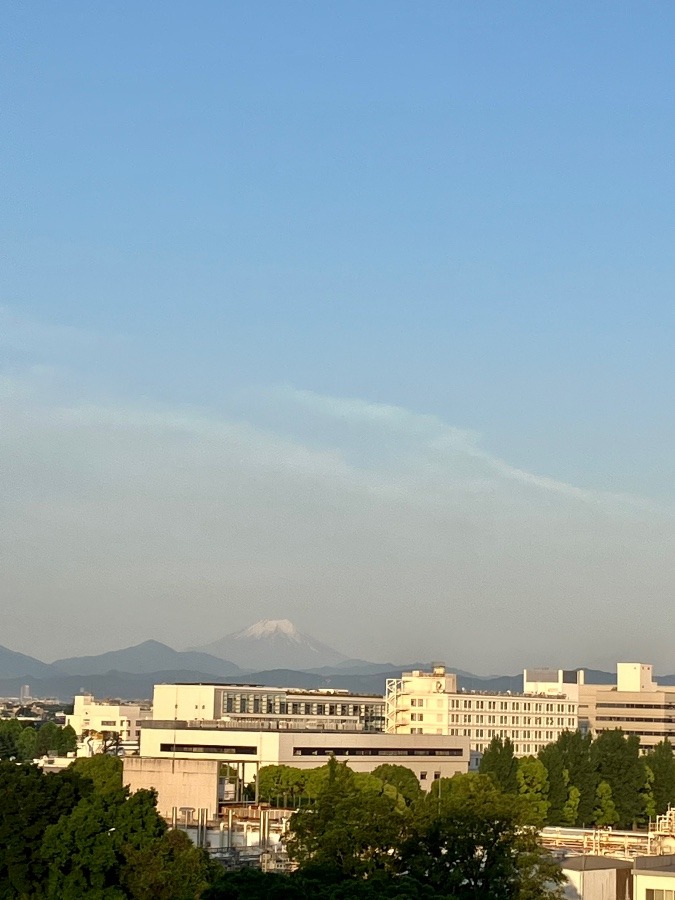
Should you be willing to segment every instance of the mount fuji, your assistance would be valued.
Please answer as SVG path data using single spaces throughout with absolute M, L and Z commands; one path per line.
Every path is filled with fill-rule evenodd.
M 251 670 L 290 669 L 299 670 L 314 669 L 326 666 L 333 666 L 346 661 L 348 657 L 336 650 L 299 631 L 292 622 L 286 619 L 263 619 L 247 628 L 195 649 L 232 662 L 241 668 Z

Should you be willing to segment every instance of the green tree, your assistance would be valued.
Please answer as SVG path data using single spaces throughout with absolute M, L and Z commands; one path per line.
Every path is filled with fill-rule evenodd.
M 198 900 L 215 877 L 219 868 L 211 864 L 206 853 L 195 846 L 184 832 L 175 830 L 167 832 L 149 843 L 137 848 L 127 848 L 121 874 L 121 884 L 133 900 Z
M 601 781 L 597 787 L 596 796 L 596 805 L 594 809 L 594 821 L 597 826 L 612 826 L 619 822 L 619 814 L 613 799 L 612 787 L 605 781 Z
M 0 764 L 0 880 L 0 898 L 38 897 L 46 876 L 47 868 L 41 854 L 42 839 L 47 828 L 72 812 L 80 800 L 91 792 L 92 785 L 69 768 L 57 774 L 46 775 L 36 766 L 5 762 Z
M 56 742 L 57 752 L 59 756 L 65 756 L 69 753 L 75 753 L 77 749 L 77 736 L 72 726 L 67 725 L 60 728 L 58 733 Z
M 518 765 L 512 742 L 508 737 L 503 740 L 499 737 L 494 737 L 491 741 L 481 760 L 480 767 L 480 774 L 489 774 L 501 790 L 507 793 L 518 793 L 517 775 Z
M 539 753 L 538 757 L 544 765 L 546 769 L 548 784 L 548 793 L 547 798 L 549 805 L 547 816 L 547 825 L 564 825 L 564 811 L 569 795 L 569 772 L 565 769 L 562 752 L 556 742 L 545 746 Z
M 37 733 L 36 750 L 36 756 L 39 757 L 49 754 L 59 755 L 60 735 L 60 727 L 53 722 L 47 721 L 40 726 Z
M 23 728 L 16 741 L 18 758 L 22 761 L 29 762 L 36 758 L 37 734 L 36 730 L 31 725 Z
M 328 778 L 311 808 L 298 810 L 291 818 L 289 825 L 290 835 L 287 845 L 289 853 L 302 868 L 317 868 L 341 877 L 372 877 L 391 868 L 393 850 L 399 840 L 404 818 L 398 803 L 386 792 L 378 793 L 368 790 L 359 790 L 354 774 L 347 766 L 332 759 L 328 765 Z
M 422 791 L 418 779 L 412 770 L 405 766 L 388 764 L 384 764 L 377 767 L 373 770 L 372 775 L 380 779 L 387 784 L 393 785 L 403 797 L 408 805 L 412 804 L 420 798 Z
M 582 735 L 580 731 L 571 732 L 567 731 L 561 734 L 556 744 L 561 754 L 564 768 L 568 774 L 570 786 L 576 787 L 579 793 L 577 808 L 577 817 L 575 822 L 570 824 L 578 825 L 591 824 L 593 820 L 598 779 L 595 762 L 591 757 L 591 751 L 593 743 L 590 734 Z
M 646 763 L 644 769 L 646 778 L 641 795 L 643 808 L 641 818 L 643 822 L 648 822 L 655 818 L 656 814 L 656 805 L 653 791 L 654 777 L 654 773 Z
M 125 789 L 117 792 L 94 793 L 80 801 L 70 814 L 61 817 L 58 823 L 46 829 L 40 854 L 48 868 L 47 897 L 51 900 L 78 900 L 83 897 L 96 897 L 102 900 L 121 900 L 127 896 L 121 886 L 126 861 L 134 852 L 146 849 L 166 833 L 166 825 L 156 812 L 156 793 L 142 789 L 130 796 Z
M 401 867 L 412 866 L 410 870 L 423 884 L 429 884 L 444 897 L 450 896 L 455 900 L 489 896 L 527 900 L 559 896 L 562 877 L 558 865 L 537 845 L 537 831 L 527 824 L 532 812 L 531 799 L 501 791 L 490 774 L 468 773 L 437 781 L 416 806 L 411 838 L 405 840 L 399 855 Z M 428 879 L 423 876 L 426 867 L 429 873 Z
M 72 766 L 75 771 L 92 781 L 96 792 L 103 794 L 119 792 L 123 785 L 123 763 L 121 758 L 100 754 L 89 757 L 76 758 Z
M 656 815 L 661 815 L 665 813 L 670 805 L 675 804 L 675 762 L 672 744 L 666 739 L 654 747 L 645 757 L 644 761 L 653 774 L 652 790 Z
M 15 759 L 19 756 L 18 743 L 18 738 L 15 732 L 9 728 L 5 727 L 7 723 L 0 723 L 0 760 L 10 760 Z
M 646 779 L 644 762 L 639 753 L 639 738 L 636 734 L 627 736 L 619 729 L 601 733 L 593 743 L 592 754 L 599 780 L 604 781 L 610 786 L 613 800 L 618 816 L 618 826 L 623 827 L 630 827 L 642 818 L 644 808 L 642 793 Z
M 548 794 L 549 790 L 547 770 L 542 761 L 530 756 L 519 759 L 517 772 L 518 790 L 519 795 L 525 804 L 525 815 L 528 823 L 538 827 L 543 827 L 546 822 L 549 808 Z
M 580 797 L 580 790 L 574 785 L 570 785 L 567 799 L 563 807 L 561 818 L 559 824 L 572 828 L 578 819 L 578 812 Z
M 285 806 L 295 806 L 301 797 L 305 796 L 305 789 L 307 781 L 308 772 L 286 765 L 272 765 L 261 767 L 258 774 L 258 793 L 259 799 Z

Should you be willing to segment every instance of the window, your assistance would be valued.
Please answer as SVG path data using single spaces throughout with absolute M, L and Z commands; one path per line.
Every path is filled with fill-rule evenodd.
M 412 700 L 411 698 L 411 705 L 412 707 L 416 707 L 417 705 L 417 700 L 413 698 Z
M 420 780 L 422 781 L 427 780 L 427 773 L 426 771 L 422 771 L 421 773 L 420 771 Z
M 441 777 L 441 772 L 439 771 L 435 771 L 434 774 L 434 780 L 439 780 Z

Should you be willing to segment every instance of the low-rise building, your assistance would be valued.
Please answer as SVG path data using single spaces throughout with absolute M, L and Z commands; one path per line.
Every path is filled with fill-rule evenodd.
M 654 681 L 652 665 L 641 663 L 617 663 L 617 683 L 606 685 L 582 684 L 579 689 L 579 709 L 580 727 L 595 736 L 604 732 L 620 728 L 626 734 L 639 736 L 641 749 L 644 753 L 666 738 L 675 744 L 675 687 L 661 686 Z
M 229 722 L 254 727 L 258 724 L 274 723 L 274 727 L 344 728 L 369 732 L 384 730 L 384 698 L 379 695 L 355 695 L 345 690 L 327 689 L 308 690 L 272 687 L 249 684 L 178 683 L 154 685 L 153 718 L 160 721 L 181 720 L 191 722 Z
M 246 728 L 230 722 L 213 723 L 152 721 L 144 723 L 141 733 L 140 756 L 124 758 L 124 779 L 133 791 L 143 787 L 154 787 L 160 793 L 159 810 L 167 817 L 174 806 L 208 808 L 210 817 L 217 817 L 218 805 L 243 799 L 243 787 L 254 782 L 260 768 L 267 765 L 287 765 L 302 769 L 324 766 L 332 757 L 347 764 L 356 772 L 369 772 L 383 764 L 403 765 L 414 772 L 423 788 L 428 789 L 433 781 L 468 771 L 470 758 L 469 741 L 464 737 L 395 735 L 344 729 L 320 730 L 277 728 L 268 723 L 266 729 Z M 233 786 L 226 797 L 225 783 Z
M 517 756 L 536 754 L 542 747 L 557 740 L 561 732 L 578 728 L 578 702 L 576 684 L 567 691 L 517 694 L 458 690 L 456 675 L 447 672 L 444 666 L 438 665 L 430 673 L 418 670 L 403 673 L 401 678 L 387 680 L 386 711 L 386 731 L 392 734 L 463 736 L 468 739 L 472 751 L 483 752 L 494 737 L 510 738 Z
M 73 714 L 66 716 L 66 724 L 73 728 L 81 745 L 82 755 L 89 755 L 114 747 L 124 749 L 129 752 L 138 751 L 142 723 L 152 718 L 152 709 L 149 703 L 137 703 L 107 700 L 97 701 L 91 693 L 74 696 Z

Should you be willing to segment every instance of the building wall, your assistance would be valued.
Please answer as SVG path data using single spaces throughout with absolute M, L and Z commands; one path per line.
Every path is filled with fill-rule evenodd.
M 80 739 L 89 732 L 100 733 L 106 732 L 119 734 L 121 741 L 138 741 L 140 737 L 141 723 L 152 717 L 152 711 L 149 705 L 144 705 L 128 703 L 110 703 L 103 701 L 98 701 L 90 694 L 74 696 L 74 714 L 66 716 L 66 724 L 70 724 Z
M 636 663 L 617 663 L 617 685 L 584 685 L 580 687 L 579 717 L 581 727 L 595 736 L 603 732 L 620 728 L 627 734 L 637 735 L 640 739 L 641 750 L 646 751 L 666 738 L 675 743 L 675 688 L 661 687 L 653 681 L 651 665 Z
M 259 766 L 268 765 L 289 765 L 303 769 L 324 766 L 332 756 L 357 771 L 368 772 L 383 764 L 405 765 L 415 773 L 423 787 L 427 788 L 434 779 L 468 772 L 470 753 L 468 740 L 464 737 L 369 734 L 364 732 L 256 731 L 227 728 L 188 727 L 188 723 L 176 723 L 176 727 L 164 727 L 164 723 L 154 723 L 141 731 L 141 758 L 221 760 L 236 768 L 245 783 L 252 781 Z
M 169 819 L 174 808 L 209 809 L 209 818 L 216 818 L 218 813 L 218 791 L 220 762 L 214 760 L 176 759 L 160 759 L 136 757 L 124 758 L 123 778 L 124 784 L 129 786 L 132 793 L 142 789 L 155 789 L 158 794 L 158 812 Z
M 616 870 L 610 869 L 593 870 L 589 871 L 567 870 L 563 868 L 563 873 L 568 879 L 569 883 L 564 886 L 563 897 L 567 900 L 624 900 L 624 897 L 617 898 L 617 885 Z
M 675 876 L 672 872 L 669 874 L 660 874 L 656 871 L 652 872 L 636 871 L 633 876 L 634 894 L 634 900 L 669 900 L 674 900 L 675 896 Z M 655 893 L 663 890 L 663 894 Z
M 154 686 L 154 719 L 161 721 L 183 720 L 188 721 L 213 721 L 228 720 L 242 723 L 269 720 L 292 723 L 301 720 L 304 727 L 334 727 L 359 728 L 370 731 L 382 731 L 384 727 L 384 698 L 376 696 L 353 695 L 345 691 L 325 690 L 306 691 L 251 685 L 179 684 L 162 684 Z
M 508 738 L 513 742 L 516 756 L 535 754 L 544 746 L 555 741 L 564 730 L 575 730 L 578 726 L 578 705 L 577 700 L 563 696 L 544 696 L 456 691 L 456 683 L 443 676 L 444 667 L 438 666 L 431 672 L 415 671 L 403 674 L 401 679 L 390 679 L 387 684 L 387 733 L 397 734 L 462 736 L 468 738 L 471 749 L 480 752 L 484 751 L 494 737 Z

